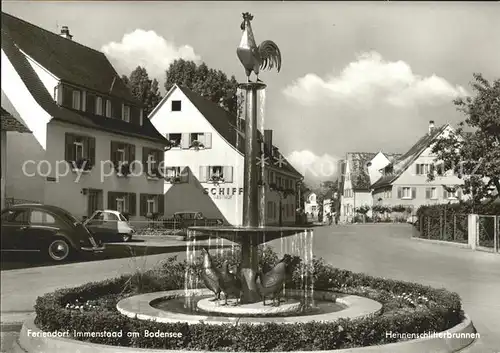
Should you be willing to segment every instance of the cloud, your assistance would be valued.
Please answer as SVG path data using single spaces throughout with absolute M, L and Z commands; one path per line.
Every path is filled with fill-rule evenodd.
M 324 154 L 320 156 L 308 150 L 304 150 L 300 151 L 293 151 L 286 159 L 305 177 L 306 181 L 319 181 L 332 180 L 336 178 L 338 174 L 338 163 L 339 159 L 328 154 Z
M 132 32 L 125 34 L 120 42 L 111 42 L 103 46 L 101 50 L 104 52 L 120 74 L 124 74 L 129 75 L 131 71 L 140 65 L 146 68 L 150 77 L 158 79 L 160 83 L 164 81 L 165 71 L 174 60 L 179 58 L 200 62 L 200 56 L 195 53 L 194 48 L 188 45 L 176 46 L 176 44 L 168 42 L 165 38 L 159 35 L 155 31 L 149 30 L 137 29 Z
M 376 52 L 368 52 L 358 56 L 356 61 L 349 63 L 337 76 L 331 75 L 324 79 L 313 73 L 307 74 L 285 88 L 283 92 L 288 98 L 292 98 L 302 105 L 315 105 L 319 102 L 345 103 L 352 105 L 371 105 L 376 102 L 384 102 L 392 106 L 402 107 L 418 105 L 432 105 L 447 102 L 459 96 L 467 95 L 467 91 L 462 86 L 454 86 L 443 78 L 434 74 L 428 77 L 424 77 L 413 73 L 410 65 L 403 61 L 392 62 L 383 60 L 382 56 Z

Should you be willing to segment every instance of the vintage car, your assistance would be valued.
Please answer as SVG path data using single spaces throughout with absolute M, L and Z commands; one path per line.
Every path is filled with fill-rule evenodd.
M 41 252 L 52 260 L 60 262 L 66 260 L 72 255 L 84 252 L 102 252 L 104 248 L 99 241 L 95 239 L 89 230 L 69 212 L 59 207 L 40 204 L 18 204 L 2 210 L 1 215 L 1 251 L 34 251 Z
M 84 224 L 92 233 L 96 238 L 102 241 L 120 241 L 127 242 L 131 240 L 135 230 L 124 215 L 118 211 L 112 210 L 98 210 L 93 213 L 91 217 L 85 220 Z

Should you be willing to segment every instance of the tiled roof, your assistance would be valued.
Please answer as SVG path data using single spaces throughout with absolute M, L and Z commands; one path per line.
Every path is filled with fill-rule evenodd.
M 195 106 L 206 119 L 228 142 L 242 153 L 244 153 L 244 133 L 237 130 L 236 123 L 236 117 L 215 103 L 194 92 L 190 89 L 184 86 L 176 85 Z M 277 165 L 273 165 L 280 170 L 293 174 L 300 178 L 303 177 L 280 152 L 280 154 L 285 162 L 280 169 Z M 237 143 L 237 139 L 241 139 L 241 143 Z M 260 136 L 263 135 L 259 132 Z
M 1 130 L 6 131 L 13 131 L 23 133 L 31 133 L 31 132 L 23 123 L 18 120 L 8 112 L 2 107 L 1 108 Z
M 2 29 L 7 29 L 16 46 L 50 72 L 62 80 L 91 89 L 98 92 L 111 95 L 141 105 L 134 97 L 103 53 L 90 48 L 71 40 L 10 15 L 2 12 Z
M 418 157 L 421 153 L 433 143 L 438 136 L 440 136 L 449 125 L 447 124 L 438 128 L 434 128 L 432 132 L 425 135 L 418 140 L 407 152 L 400 156 L 385 168 L 388 169 L 392 168 L 391 174 L 384 175 L 371 186 L 372 190 L 389 185 L 397 179 Z
M 390 153 L 381 152 L 388 158 L 391 163 L 393 162 L 402 156 L 402 154 Z
M 349 172 L 353 190 L 370 190 L 370 177 L 367 171 L 367 163 L 371 161 L 378 153 L 366 152 L 348 152 L 346 158 L 349 162 L 350 170 Z
M 9 23 L 15 23 L 14 19 L 21 22 L 26 23 L 2 12 L 1 46 L 5 53 L 21 78 L 32 96 L 39 105 L 56 120 L 91 128 L 140 138 L 144 138 L 167 144 L 166 139 L 158 132 L 147 118 L 143 119 L 143 125 L 141 126 L 123 121 L 118 119 L 108 118 L 66 108 L 57 104 L 27 60 L 26 56 L 22 54 L 17 43 L 13 39 L 13 34 L 10 26 L 4 24 L 4 19 L 7 19 Z M 32 25 L 31 32 L 37 32 L 33 29 L 43 30 L 40 28 Z M 19 38 L 19 33 L 14 35 Z M 92 49 L 81 46 L 88 50 Z M 67 39 L 61 37 L 62 41 Z M 24 40 L 29 42 L 29 38 Z

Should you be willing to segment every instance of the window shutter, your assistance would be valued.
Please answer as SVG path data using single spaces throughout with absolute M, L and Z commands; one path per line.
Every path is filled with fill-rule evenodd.
M 117 142 L 111 141 L 110 152 L 110 158 L 112 162 L 115 169 L 118 167 L 117 160 L 117 156 L 116 152 L 118 145 L 117 147 Z
M 164 205 L 165 201 L 164 194 L 159 194 L 157 200 L 158 198 L 158 212 L 162 217 L 164 214 Z
M 397 192 L 398 199 L 401 199 L 402 197 L 402 187 L 398 187 Z
M 461 188 L 459 187 L 457 187 L 457 197 L 460 201 L 462 199 L 463 193 Z
M 116 210 L 116 194 L 113 192 L 108 192 L 108 201 L 107 208 L 111 210 Z
M 122 101 L 121 108 L 121 119 L 124 120 L 124 118 L 125 112 L 124 114 L 125 106 L 123 102 Z
M 431 188 L 426 188 L 426 199 L 431 199 Z
M 416 187 L 412 187 L 411 192 L 412 190 L 412 199 L 415 199 L 416 198 L 416 194 L 417 192 Z
M 70 108 L 72 108 L 73 96 L 73 90 L 69 87 L 63 84 L 62 86 L 61 84 L 62 90 L 62 104 L 67 107 Z
M 186 183 L 190 182 L 189 181 L 189 166 L 188 168 L 187 166 L 182 169 L 181 170 L 181 182 Z
M 95 114 L 96 97 L 95 95 L 91 93 L 87 93 L 86 96 L 86 100 L 85 111 L 89 112 L 90 113 Z
M 127 146 L 128 154 L 128 158 L 127 160 L 130 165 L 135 159 L 135 145 L 130 144 L 128 145 Z
M 91 161 L 92 165 L 95 165 L 96 156 L 95 155 L 95 138 L 93 137 L 89 137 L 87 138 L 88 154 L 87 158 Z
M 140 216 L 146 216 L 147 212 L 147 201 L 148 195 L 146 194 L 140 194 Z
M 206 133 L 205 134 L 205 144 L 204 142 L 205 148 L 212 148 L 212 133 L 210 132 Z
M 74 161 L 75 157 L 75 151 L 73 143 L 74 141 L 74 135 L 70 134 L 71 133 L 66 133 L 65 136 L 65 160 L 69 162 L 70 162 Z
M 128 210 L 131 216 L 135 216 L 137 214 L 136 205 L 136 194 L 134 193 L 130 193 L 128 194 L 129 202 L 129 210 Z
M 447 192 L 445 188 L 443 186 L 443 198 L 446 199 L 447 199 Z
M 415 171 L 416 175 L 419 175 L 420 173 L 420 167 L 419 169 L 420 165 L 419 164 L 415 164 Z
M 189 149 L 190 143 L 190 134 L 188 133 L 184 133 L 182 134 L 181 143 L 181 148 L 184 149 Z
M 208 181 L 208 168 L 210 167 L 204 166 L 200 166 L 199 173 L 199 181 L 203 183 Z
M 81 92 L 81 97 L 80 108 L 82 111 L 86 111 L 86 107 L 87 95 L 85 90 L 84 90 L 82 91 Z
M 232 183 L 233 181 L 233 167 L 231 166 L 224 166 L 223 173 L 225 182 L 228 183 Z

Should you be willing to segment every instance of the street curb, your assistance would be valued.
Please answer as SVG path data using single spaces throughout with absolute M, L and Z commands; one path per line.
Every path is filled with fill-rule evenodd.
M 430 239 L 428 239 L 416 237 L 411 237 L 411 240 L 427 243 L 439 245 L 450 246 L 462 248 L 467 249 L 471 249 L 470 245 L 465 243 L 461 243 L 449 241 Z

